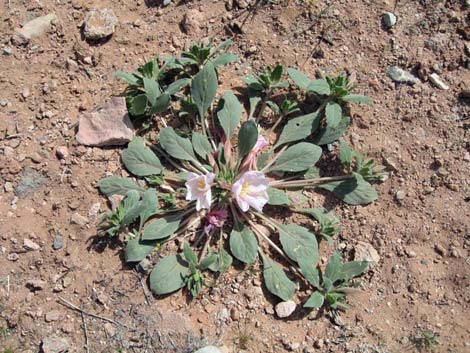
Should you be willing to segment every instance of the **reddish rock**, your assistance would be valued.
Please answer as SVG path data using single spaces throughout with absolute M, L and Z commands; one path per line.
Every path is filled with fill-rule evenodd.
M 125 98 L 121 97 L 113 97 L 110 101 L 106 102 L 104 106 L 95 108 L 93 111 L 84 113 L 80 116 L 78 132 L 76 138 L 79 143 L 89 146 L 104 146 L 123 145 L 129 142 L 134 137 L 134 127 L 128 115 Z

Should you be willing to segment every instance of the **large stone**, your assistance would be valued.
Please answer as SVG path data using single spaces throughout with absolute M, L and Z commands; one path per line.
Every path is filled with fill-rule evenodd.
M 47 181 L 47 178 L 45 177 L 39 172 L 27 166 L 24 170 L 21 176 L 20 180 L 15 189 L 16 195 L 20 198 L 24 198 L 31 195 L 41 186 Z
M 20 29 L 16 30 L 19 35 L 28 40 L 42 35 L 47 32 L 51 25 L 53 21 L 57 20 L 57 16 L 53 13 L 44 16 L 38 17 L 28 22 Z
M 392 66 L 387 69 L 387 75 L 394 81 L 400 83 L 408 83 L 413 85 L 421 82 L 419 79 L 410 73 L 400 68 L 395 66 Z
M 67 339 L 56 336 L 50 336 L 43 339 L 41 348 L 43 353 L 63 353 L 68 352 L 69 348 L 69 344 L 67 340 Z
M 110 36 L 114 33 L 116 25 L 118 24 L 118 20 L 112 9 L 103 8 L 105 9 L 92 9 L 86 16 L 83 27 L 83 34 L 87 40 L 98 40 L 106 38 Z
M 40 245 L 36 244 L 36 243 L 29 239 L 26 238 L 25 237 L 23 246 L 25 250 L 32 251 L 36 251 L 40 249 Z
M 354 260 L 357 261 L 366 261 L 372 264 L 376 264 L 380 261 L 380 257 L 377 251 L 373 248 L 371 244 L 363 242 L 358 242 L 354 248 L 355 253 L 354 254 Z
M 84 113 L 80 116 L 78 132 L 76 138 L 79 143 L 89 146 L 104 146 L 123 145 L 129 142 L 134 137 L 134 127 L 128 115 L 125 98 L 121 97 L 113 97 L 110 101 L 106 102 L 104 106 L 95 108 L 93 111 Z
M 295 310 L 296 308 L 296 304 L 294 301 L 291 300 L 287 301 L 278 303 L 275 307 L 275 311 L 278 317 L 281 318 L 286 318 L 290 316 Z
M 193 353 L 221 353 L 221 350 L 218 348 L 214 346 L 207 346 L 200 349 Z

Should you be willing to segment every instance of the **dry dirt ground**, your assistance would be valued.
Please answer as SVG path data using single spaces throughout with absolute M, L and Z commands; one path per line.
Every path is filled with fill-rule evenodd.
M 431 345 L 433 338 L 425 339 L 426 332 L 432 332 L 437 340 L 435 352 L 470 352 L 470 102 L 458 96 L 470 86 L 470 53 L 464 51 L 470 40 L 470 12 L 464 1 L 411 0 L 407 1 L 283 1 L 258 7 L 256 12 L 208 0 L 173 3 L 166 7 L 139 0 L 94 1 L 86 0 L 3 0 L 0 6 L 0 161 L 0 352 L 39 352 L 42 340 L 53 335 L 67 340 L 70 352 L 97 352 L 145 352 L 152 345 L 155 352 L 190 352 L 209 343 L 224 345 L 232 352 L 413 352 Z M 333 204 L 343 223 L 342 234 L 334 240 L 345 256 L 352 255 L 358 241 L 370 243 L 380 253 L 380 261 L 362 277 L 361 291 L 350 298 L 351 308 L 335 319 L 324 313 L 298 311 L 288 320 L 278 320 L 273 312 L 274 298 L 264 295 L 257 270 L 231 269 L 213 289 L 205 289 L 201 300 L 189 300 L 183 292 L 164 298 L 145 297 L 146 280 L 122 262 L 120 244 L 99 250 L 91 246 L 98 219 L 96 212 L 108 211 L 106 200 L 98 194 L 94 184 L 108 172 L 120 174 L 119 149 L 84 148 L 75 141 L 75 129 L 80 111 L 90 110 L 125 87 L 111 75 L 116 70 L 132 71 L 155 54 L 170 54 L 208 35 L 217 41 L 231 36 L 235 42 L 233 49 L 242 59 L 241 63 L 222 72 L 223 85 L 236 87 L 251 67 L 279 62 L 287 66 L 299 66 L 312 77 L 319 71 L 337 74 L 345 70 L 357 73 L 358 91 L 375 99 L 373 108 L 353 106 L 353 124 L 346 138 L 358 149 L 365 151 L 392 170 L 389 180 L 377 186 L 380 200 L 362 208 Z M 112 8 L 120 21 L 110 41 L 91 45 L 81 38 L 80 26 L 88 10 L 96 6 Z M 15 30 L 29 19 L 52 12 L 58 16 L 49 32 L 25 45 L 11 43 Z M 418 74 L 423 82 L 414 86 L 392 83 L 385 72 L 391 64 Z M 180 24 L 188 9 L 200 10 L 199 26 L 186 33 Z M 399 22 L 389 31 L 380 23 L 383 11 L 394 11 Z M 88 312 L 122 323 L 116 324 L 76 312 L 61 303 L 59 297 Z M 443 91 L 430 83 L 426 77 L 435 71 L 451 88 Z M 61 161 L 56 155 L 57 146 L 67 146 L 69 155 Z M 41 247 L 33 251 L 24 248 L 24 239 L 33 241 Z M 81 226 L 70 221 L 74 212 L 85 217 Z M 63 237 L 63 247 L 57 251 L 52 248 L 58 234 Z M 319 195 L 310 201 L 312 205 L 321 205 L 323 198 Z M 243 31 L 230 31 L 235 21 Z M 333 248 L 322 245 L 324 257 Z

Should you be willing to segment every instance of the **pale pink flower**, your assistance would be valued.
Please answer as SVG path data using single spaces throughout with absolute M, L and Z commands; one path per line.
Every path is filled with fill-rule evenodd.
M 204 175 L 200 175 L 193 173 L 189 173 L 187 181 L 185 185 L 187 189 L 186 200 L 191 201 L 196 200 L 196 210 L 198 211 L 202 208 L 209 209 L 210 207 L 212 195 L 211 189 L 211 185 L 213 182 L 215 177 L 214 173 L 208 173 Z
M 227 217 L 227 209 L 223 208 L 216 211 L 214 211 L 210 212 L 206 215 L 205 220 L 204 230 L 206 234 L 209 234 L 213 229 L 217 227 L 218 228 L 222 227 Z
M 263 135 L 259 134 L 258 137 L 257 141 L 252 150 L 251 153 L 254 153 L 255 155 L 261 151 L 266 147 L 270 144 L 269 143 Z
M 248 171 L 243 174 L 232 186 L 231 190 L 240 208 L 243 212 L 247 212 L 250 206 L 251 207 L 260 212 L 269 199 L 267 191 L 268 183 L 263 173 L 256 171 Z
M 257 142 L 249 153 L 241 167 L 241 169 L 257 170 L 256 166 L 257 156 L 263 149 L 269 145 L 269 143 L 263 135 L 259 134 L 258 137 Z

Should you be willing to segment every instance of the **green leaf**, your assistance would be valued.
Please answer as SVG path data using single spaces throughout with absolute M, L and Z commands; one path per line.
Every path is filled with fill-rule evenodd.
M 191 96 L 195 104 L 197 105 L 199 114 L 202 120 L 204 118 L 205 114 L 212 103 L 216 95 L 218 83 L 216 72 L 213 64 L 209 60 L 204 66 L 202 70 L 197 73 L 194 77 L 192 81 L 191 88 Z
M 364 104 L 373 105 L 373 103 L 372 99 L 366 96 L 354 94 L 351 94 L 344 96 L 341 98 L 343 101 L 355 103 L 360 103 Z
M 258 105 L 261 101 L 262 100 L 261 95 L 259 91 L 255 90 L 250 87 L 249 92 L 249 107 L 250 105 L 249 117 L 247 118 L 251 119 L 253 116 L 255 112 Z
M 318 270 L 313 263 L 313 262 L 308 259 L 301 259 L 298 263 L 303 275 L 311 285 L 318 289 L 322 288 L 321 287 L 320 285 L 319 272 Z
M 193 132 L 192 137 L 192 141 L 193 147 L 195 151 L 201 158 L 206 159 L 207 155 L 213 152 L 212 146 L 206 136 L 198 132 Z
M 326 105 L 325 112 L 327 125 L 333 128 L 337 127 L 341 120 L 342 116 L 342 109 L 340 105 L 339 104 L 330 102 Z
M 258 130 L 256 122 L 251 119 L 244 122 L 241 127 L 238 136 L 238 153 L 240 159 L 244 157 L 252 150 L 256 143 L 258 138 Z
M 340 138 L 344 133 L 348 127 L 350 123 L 350 117 L 343 117 L 339 123 L 336 127 L 332 127 L 327 125 L 326 128 L 320 129 L 318 134 L 313 140 L 314 143 L 318 145 L 323 145 L 328 144 L 334 142 Z
M 212 255 L 209 255 L 202 260 L 199 265 L 200 270 L 203 271 L 210 267 L 212 265 L 217 261 L 218 257 L 218 256 L 214 254 L 210 254 Z
M 234 62 L 236 62 L 239 60 L 238 56 L 232 53 L 223 53 L 211 62 L 213 63 L 213 64 L 215 68 L 218 68 L 220 66 L 224 66 Z
M 129 144 L 127 149 L 122 152 L 122 160 L 127 170 L 133 174 L 137 176 L 146 176 L 159 174 L 162 172 L 163 168 L 160 161 L 157 156 L 153 153 L 151 149 L 145 146 L 144 140 L 140 137 L 135 137 Z
M 129 84 L 130 85 L 136 86 L 139 85 L 140 79 L 134 75 L 135 74 L 124 72 L 118 71 L 114 73 L 114 76 L 119 78 L 123 80 Z
M 319 95 L 330 95 L 331 93 L 330 87 L 327 81 L 323 79 L 319 79 L 311 82 L 307 88 L 308 91 L 311 92 L 315 93 Z
M 285 301 L 289 300 L 293 297 L 295 289 L 295 285 L 286 275 L 282 268 L 274 262 L 267 257 L 266 255 L 262 254 L 263 266 L 263 275 L 266 287 L 269 291 L 269 292 Z
M 289 257 L 296 262 L 303 261 L 310 261 L 310 263 L 316 263 L 319 257 L 318 250 L 318 244 L 315 236 L 305 228 L 294 224 L 290 224 L 286 225 L 279 225 L 278 229 L 280 236 L 280 241 L 284 250 Z
M 242 106 L 232 91 L 226 91 L 224 93 L 219 101 L 217 115 L 221 126 L 224 131 L 226 137 L 229 138 L 232 136 L 239 124 L 242 116 Z
M 141 241 L 137 238 L 130 238 L 127 243 L 124 251 L 125 257 L 125 262 L 139 262 L 143 260 L 156 246 L 156 242 L 152 241 L 151 242 Z
M 342 163 L 348 167 L 351 165 L 353 157 L 353 152 L 347 143 L 346 143 L 342 138 L 339 143 L 339 156 L 341 163 Z
M 376 191 L 360 174 L 354 173 L 355 178 L 353 178 L 341 181 L 336 181 L 323 184 L 319 185 L 319 187 L 327 190 L 332 192 L 339 198 L 347 203 L 352 205 L 356 205 L 367 204 L 376 200 L 378 196 Z
M 366 270 L 368 266 L 368 262 L 366 261 L 353 261 L 343 264 L 341 271 L 341 279 L 345 280 L 346 281 L 350 280 L 362 274 Z
M 257 156 L 257 168 L 260 170 L 264 168 L 268 162 L 268 160 L 272 157 L 273 153 L 274 152 L 271 151 L 263 153 Z
M 160 142 L 162 146 L 169 155 L 180 160 L 197 161 L 196 157 L 194 153 L 191 141 L 178 135 L 171 127 L 166 127 L 160 130 Z
M 233 229 L 230 235 L 230 239 L 229 241 L 232 254 L 239 260 L 247 264 L 252 264 L 256 257 L 258 249 L 258 244 L 255 236 L 251 230 L 246 226 L 242 225 L 241 230 Z
M 305 170 L 317 163 L 321 156 L 322 152 L 321 148 L 313 144 L 304 142 L 301 142 L 297 144 L 290 147 L 283 152 L 269 169 L 271 171 L 276 171 L 297 172 Z
M 158 203 L 158 198 L 156 189 L 152 188 L 148 188 L 142 197 L 140 217 L 140 230 L 149 218 L 157 213 Z
M 196 266 L 198 262 L 197 256 L 196 255 L 189 245 L 185 241 L 183 250 L 184 256 L 185 258 L 188 263 L 193 265 Z
M 166 93 L 164 93 L 157 97 L 157 98 L 154 104 L 152 104 L 150 111 L 150 115 L 163 112 L 167 110 L 169 106 L 170 102 L 170 95 Z
M 146 95 L 144 94 L 140 94 L 130 99 L 129 104 L 129 113 L 134 116 L 139 116 L 145 114 L 147 107 L 148 100 Z
M 292 142 L 305 139 L 307 137 L 317 130 L 319 126 L 321 116 L 315 112 L 309 114 L 292 119 L 288 121 L 283 130 L 281 134 L 275 147 L 278 147 L 286 143 Z
M 145 91 L 149 102 L 152 107 L 156 102 L 157 98 L 160 94 L 160 89 L 158 84 L 155 80 L 144 77 L 143 80 Z
M 308 214 L 314 217 L 320 224 L 321 231 L 320 235 L 326 239 L 330 244 L 332 241 L 332 236 L 338 233 L 340 229 L 340 224 L 339 220 L 334 213 L 334 211 L 328 211 L 323 208 L 300 208 L 295 210 L 298 212 Z
M 269 205 L 288 206 L 290 205 L 290 201 L 285 191 L 281 190 L 271 187 L 269 187 L 267 191 L 269 199 L 268 203 Z
M 341 279 L 341 271 L 342 267 L 341 258 L 339 253 L 335 251 L 331 256 L 328 263 L 326 267 L 324 276 L 328 278 L 333 283 L 340 279 Z
M 233 261 L 232 257 L 225 249 L 221 248 L 220 253 L 216 255 L 217 257 L 216 261 L 212 264 L 209 267 L 210 271 L 217 272 L 221 273 L 227 270 L 231 265 Z
M 283 69 L 282 65 L 278 64 L 274 69 L 271 74 L 271 80 L 274 82 L 276 82 L 280 80 L 282 76 L 283 70 Z
M 303 178 L 306 179 L 312 179 L 319 178 L 320 176 L 320 171 L 318 167 L 312 166 L 303 173 Z
M 189 78 L 183 78 L 175 81 L 170 84 L 165 91 L 165 93 L 169 95 L 173 95 L 177 93 L 182 89 L 187 86 L 191 83 L 191 79 Z
M 324 295 L 317 291 L 312 294 L 304 305 L 305 308 L 320 308 L 323 306 L 324 300 Z
M 298 70 L 297 70 L 293 68 L 289 68 L 288 67 L 287 72 L 290 77 L 299 88 L 303 90 L 308 90 L 309 85 L 312 81 L 304 74 Z
M 151 221 L 144 229 L 142 235 L 142 239 L 147 240 L 158 240 L 166 238 L 174 234 L 178 229 L 180 225 L 181 219 L 181 215 L 170 215 Z
M 131 179 L 127 178 L 112 176 L 105 178 L 101 179 L 97 184 L 101 192 L 107 196 L 116 195 L 125 195 L 130 190 L 135 190 L 141 192 L 143 192 L 145 189 L 140 186 Z
M 131 190 L 126 193 L 126 197 L 123 201 L 123 205 L 124 213 L 121 224 L 123 227 L 127 226 L 131 224 L 138 218 L 140 214 L 142 209 L 140 199 L 140 193 L 135 190 Z
M 186 283 L 186 279 L 189 274 L 188 265 L 179 254 L 165 257 L 158 262 L 156 266 L 152 271 L 150 275 L 150 288 L 152 292 L 158 295 L 167 294 L 175 291 L 183 287 Z

